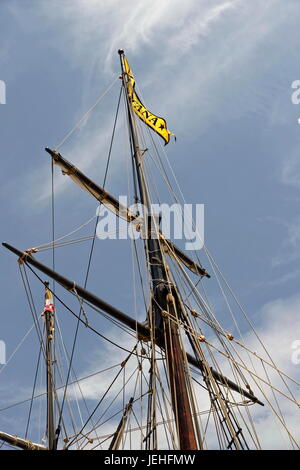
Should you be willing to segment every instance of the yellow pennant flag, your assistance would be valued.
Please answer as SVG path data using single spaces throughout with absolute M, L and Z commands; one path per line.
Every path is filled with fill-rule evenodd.
M 165 145 L 169 143 L 170 135 L 175 135 L 167 129 L 167 125 L 165 119 L 157 116 L 150 112 L 142 103 L 135 91 L 135 80 L 127 60 L 124 55 L 124 68 L 129 80 L 129 96 L 131 100 L 132 107 L 137 116 L 163 138 L 165 142 Z

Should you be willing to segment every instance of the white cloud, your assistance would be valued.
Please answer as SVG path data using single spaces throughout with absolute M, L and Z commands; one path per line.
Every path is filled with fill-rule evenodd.
M 59 22 L 65 26 L 67 36 L 72 40 L 72 44 L 67 43 L 68 52 L 74 53 L 77 58 L 87 60 L 87 56 L 81 57 L 92 46 L 89 57 L 105 57 L 105 63 L 109 68 L 117 50 L 120 46 L 133 53 L 141 53 L 144 47 L 150 44 L 156 47 L 159 43 L 164 45 L 166 56 L 173 48 L 186 52 L 197 43 L 199 36 L 208 32 L 211 25 L 227 10 L 240 1 L 210 1 L 202 0 L 197 3 L 197 8 L 194 0 L 188 0 L 184 2 L 177 0 L 167 0 L 163 2 L 155 0 L 150 3 L 141 2 L 137 0 L 133 0 L 129 6 L 120 0 L 105 2 L 76 0 L 72 1 L 58 2 L 57 8 L 45 3 L 41 4 L 40 14 L 44 15 L 46 20 Z M 94 49 L 97 42 L 99 47 Z
M 293 346 L 294 341 L 300 339 L 300 295 L 284 299 L 278 299 L 264 305 L 257 316 L 259 325 L 256 329 L 258 334 L 277 367 L 288 375 L 297 380 L 299 376 L 299 365 L 294 364 L 292 360 Z M 250 410 L 260 441 L 262 448 L 269 449 L 290 448 L 289 440 L 280 422 L 274 415 L 267 402 L 266 396 L 277 411 L 277 405 L 270 387 L 242 369 L 250 384 L 256 396 L 263 402 L 266 406 L 253 405 Z M 252 371 L 266 381 L 270 380 L 272 385 L 288 395 L 288 391 L 282 380 L 274 369 L 265 364 L 266 373 L 258 357 L 252 356 L 252 365 L 245 351 L 237 347 L 242 359 Z M 114 369 L 103 375 L 96 376 L 81 383 L 81 387 L 86 398 L 98 400 L 111 382 L 118 369 Z M 300 431 L 298 414 L 299 408 L 282 395 L 275 391 L 277 402 L 280 406 L 287 427 L 296 439 Z M 93 358 L 88 370 L 79 375 L 85 375 L 99 367 L 99 357 L 103 368 L 119 361 L 127 355 L 110 345 L 90 356 Z M 246 346 L 270 362 L 269 358 L 253 333 L 250 330 L 244 334 L 243 341 Z M 200 412 L 209 408 L 209 401 L 207 393 L 197 387 L 197 401 Z M 225 376 L 233 377 L 227 360 L 223 356 L 218 356 L 220 369 Z M 116 339 L 121 345 L 130 349 L 135 342 L 123 336 L 120 340 L 117 334 L 111 331 L 108 336 Z M 214 428 L 211 424 L 208 429 L 207 440 L 209 446 L 216 447 L 216 438 Z M 299 400 L 299 390 L 292 381 L 285 377 L 286 382 L 294 394 Z M 128 365 L 126 378 L 133 372 L 136 366 L 136 361 L 134 357 Z M 130 396 L 134 388 L 135 378 L 127 386 L 126 397 Z M 105 426 L 97 431 L 101 435 L 107 434 Z M 145 363 L 144 372 L 147 376 L 149 365 Z M 202 422 L 205 426 L 207 415 L 203 415 Z M 121 394 L 116 402 L 120 405 L 122 401 Z M 245 409 L 242 408 L 241 414 L 246 418 Z M 137 402 L 136 413 L 140 410 Z M 70 396 L 74 396 L 71 389 Z M 121 382 L 117 386 L 121 388 Z M 256 381 L 262 390 L 257 386 Z M 245 426 L 241 423 L 244 430 Z
M 271 218 L 271 220 L 275 221 L 285 228 L 286 234 L 280 247 L 280 250 L 278 254 L 272 258 L 272 267 L 274 268 L 281 267 L 285 265 L 290 265 L 294 262 L 298 260 L 300 255 L 299 251 L 300 241 L 300 222 L 299 215 L 293 219 L 289 221 L 278 219 Z M 285 276 L 291 275 L 291 271 L 289 273 Z M 295 270 L 292 272 L 296 272 Z
M 292 346 L 296 340 L 300 340 L 300 294 L 287 298 L 280 298 L 264 305 L 258 313 L 256 330 L 278 368 L 295 379 L 299 379 L 299 364 L 292 363 L 292 355 L 294 351 Z M 88 358 L 88 364 L 84 371 L 77 373 L 78 377 L 86 376 L 96 371 L 114 365 L 118 367 L 80 382 L 81 393 L 76 386 L 69 386 L 68 395 L 71 401 L 75 422 L 80 424 L 75 399 L 78 398 L 81 410 L 84 411 L 81 392 L 88 402 L 91 411 L 112 382 L 117 373 L 121 370 L 119 364 L 127 357 L 127 353 L 105 342 L 101 349 L 89 352 Z M 243 372 L 256 396 L 265 403 L 264 407 L 257 405 L 251 406 L 250 410 L 262 447 L 266 449 L 284 449 L 290 447 L 289 441 L 279 421 L 273 414 L 262 392 L 254 382 L 257 381 L 268 398 L 276 409 L 277 406 L 270 388 L 264 383 L 252 378 L 244 369 Z M 113 386 L 102 405 L 93 419 L 95 423 L 104 412 L 101 422 L 122 408 L 123 398 L 122 392 L 118 395 L 124 383 L 123 369 L 119 379 Z M 266 381 L 270 380 L 272 384 L 284 393 L 289 394 L 283 382 L 274 369 L 266 365 L 267 377 L 259 359 L 252 355 L 253 365 L 243 350 L 236 346 L 247 366 Z M 275 392 L 277 401 L 280 406 L 287 427 L 297 439 L 300 429 L 298 413 L 300 409 L 279 393 Z M 134 338 L 113 329 L 106 332 L 107 336 L 125 348 L 131 350 L 135 343 Z M 244 334 L 243 341 L 246 346 L 270 362 L 254 334 L 249 331 Z M 140 384 L 136 372 L 126 386 L 125 402 L 131 397 L 136 386 L 135 399 L 140 395 Z M 99 437 L 113 432 L 118 424 L 121 413 L 96 430 Z M 199 412 L 209 409 L 209 401 L 207 393 L 200 388 L 196 388 Z M 30 389 L 21 390 L 8 384 L 6 390 L 16 390 L 14 399 L 21 400 L 30 396 Z M 213 420 L 208 429 L 207 442 L 210 447 L 215 448 L 217 446 Z M 227 361 L 223 356 L 218 356 L 220 369 L 224 375 L 233 378 Z M 126 381 L 133 372 L 138 364 L 133 356 L 126 366 Z M 285 379 L 294 394 L 299 399 L 299 388 L 289 379 Z M 159 426 L 161 443 L 164 447 L 166 444 L 163 426 Z M 138 447 L 140 433 L 136 431 L 132 435 L 133 443 Z M 140 421 L 140 404 L 138 401 L 133 407 L 137 417 Z M 148 378 L 149 368 L 149 363 L 146 359 L 143 366 L 144 375 Z M 147 409 L 147 394 L 144 398 L 144 414 Z M 93 431 L 91 436 L 95 438 L 92 448 L 98 442 L 97 437 Z M 200 419 L 205 427 L 207 415 L 203 415 Z M 132 427 L 139 427 L 133 416 L 131 423 Z M 107 409 L 113 399 L 117 398 L 111 408 Z M 147 392 L 147 387 L 144 382 L 143 393 Z M 245 418 L 245 409 L 240 412 Z M 158 421 L 162 420 L 158 411 Z M 86 433 L 91 428 L 89 424 Z M 210 340 L 215 344 L 215 340 Z M 244 430 L 245 426 L 241 423 Z
M 291 186 L 298 188 L 300 187 L 300 160 L 298 148 L 295 153 L 291 157 L 284 159 L 282 166 L 281 173 L 281 177 L 280 179 L 282 183 Z
M 11 10 L 24 29 L 30 18 L 35 17 L 34 28 L 40 33 L 46 31 L 51 46 L 82 71 L 85 82 L 84 91 L 78 99 L 79 114 L 83 114 L 90 105 L 94 96 L 99 96 L 99 84 L 118 73 L 119 67 L 116 51 L 120 46 L 125 49 L 151 109 L 156 104 L 157 113 L 165 115 L 172 129 L 180 135 L 195 130 L 201 133 L 212 120 L 223 119 L 219 114 L 220 102 L 229 101 L 227 118 L 236 118 L 247 112 L 265 112 L 261 98 L 257 97 L 255 88 L 256 74 L 264 65 L 265 58 L 257 56 L 258 47 L 285 21 L 285 15 L 279 14 L 280 4 L 277 0 L 267 0 L 262 8 L 260 1 L 246 3 L 239 0 L 189 1 L 169 0 L 162 2 L 158 0 L 147 3 L 135 0 L 129 5 L 118 0 L 107 2 L 71 0 L 51 2 L 41 2 L 38 7 L 22 13 L 12 5 Z M 77 155 L 84 155 L 84 169 L 88 169 L 98 158 L 98 149 L 103 148 L 104 139 L 108 134 L 108 127 L 103 131 L 91 126 L 91 119 L 81 131 L 81 135 L 76 134 L 66 148 L 70 157 L 80 164 L 82 159 L 76 161 Z M 28 185 L 32 190 L 28 194 L 35 201 L 40 189 L 40 172 L 37 177 L 31 176 Z M 270 55 L 269 62 L 274 60 Z
M 263 343 L 277 367 L 295 380 L 299 380 L 299 365 L 294 364 L 292 360 L 292 345 L 296 339 L 300 339 L 300 319 L 299 315 L 300 303 L 300 296 L 296 295 L 288 298 L 280 298 L 263 306 L 259 313 L 259 325 L 256 330 Z M 260 435 L 263 448 L 288 448 L 289 440 L 278 419 L 274 417 L 262 393 L 257 386 L 253 385 L 254 394 L 265 403 L 264 409 L 258 406 L 252 407 L 253 417 L 255 421 L 258 433 Z M 299 407 L 278 393 L 274 391 L 283 414 L 287 426 L 297 441 L 299 434 Z M 270 380 L 273 385 L 289 396 L 288 390 L 275 370 L 266 365 L 267 377 L 260 360 L 253 359 L 255 371 L 266 381 Z M 269 362 L 271 362 L 253 334 L 249 331 L 244 337 L 244 343 L 253 351 L 261 355 Z M 266 385 L 258 381 L 268 398 L 276 409 L 276 403 L 270 388 Z M 284 379 L 299 403 L 299 387 L 288 379 Z M 244 361 L 249 364 L 249 358 L 243 353 Z M 251 387 L 254 382 L 250 380 Z

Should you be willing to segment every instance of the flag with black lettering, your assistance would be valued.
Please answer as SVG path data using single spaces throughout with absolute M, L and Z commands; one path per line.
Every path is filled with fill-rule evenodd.
M 139 98 L 135 90 L 135 80 L 130 67 L 127 60 L 124 55 L 124 68 L 129 80 L 129 96 L 131 100 L 132 107 L 134 111 L 141 120 L 161 136 L 165 140 L 165 145 L 169 143 L 170 135 L 175 135 L 167 129 L 167 125 L 165 119 L 157 116 L 150 112 L 143 104 Z

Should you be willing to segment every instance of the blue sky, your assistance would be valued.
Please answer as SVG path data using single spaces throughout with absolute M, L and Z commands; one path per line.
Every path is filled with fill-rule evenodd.
M 84 0 L 2 0 L 0 7 L 0 79 L 6 82 L 6 105 L 0 105 L 1 141 L 1 239 L 23 249 L 49 241 L 51 237 L 50 163 L 44 147 L 55 147 L 119 73 L 118 47 L 124 48 L 144 98 L 150 109 L 167 119 L 169 127 L 177 136 L 177 143 L 171 142 L 166 150 L 187 202 L 205 204 L 205 240 L 248 313 L 266 339 L 271 352 L 278 353 L 277 334 L 284 335 L 285 346 L 277 358 L 295 377 L 299 376 L 299 366 L 291 363 L 291 342 L 300 338 L 299 328 L 300 188 L 299 129 L 300 106 L 291 103 L 291 83 L 300 77 L 299 54 L 300 40 L 299 31 L 300 9 L 297 0 L 235 1 L 172 1 L 132 2 Z M 92 115 L 59 150 L 101 185 L 119 88 L 117 83 Z M 123 241 L 116 248 L 113 241 L 97 242 L 89 284 L 90 290 L 127 312 L 132 311 L 130 249 Z M 6 342 L 8 357 L 32 323 L 22 288 L 15 257 L 1 249 L 1 339 Z M 98 204 L 64 179 L 57 170 L 55 176 L 56 235 L 65 234 L 94 215 Z M 2 376 L 2 407 L 23 395 L 30 396 L 31 366 L 37 352 L 34 334 Z M 89 250 L 88 246 L 56 256 L 56 269 L 82 284 Z M 126 184 L 123 177 L 127 156 L 125 149 L 114 149 L 107 187 L 112 194 L 119 195 Z M 6 412 L 0 425 L 13 433 L 22 417 L 22 409 Z M 76 357 L 79 373 L 91 368 L 90 357 L 83 357 L 78 350 Z M 88 339 L 82 331 L 82 340 L 93 355 L 99 348 L 97 341 Z M 51 254 L 39 257 L 51 264 Z M 35 295 L 39 296 L 39 285 L 34 286 Z

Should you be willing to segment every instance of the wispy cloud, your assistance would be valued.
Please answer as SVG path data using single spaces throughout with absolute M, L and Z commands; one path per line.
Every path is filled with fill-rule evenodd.
M 299 339 L 300 323 L 299 311 L 300 307 L 300 295 L 287 298 L 280 298 L 264 305 L 258 314 L 260 318 L 259 326 L 255 329 L 265 347 L 268 351 L 277 367 L 287 374 L 297 379 L 297 369 L 300 365 L 293 364 L 292 357 L 293 350 L 292 345 L 295 340 Z M 272 404 L 274 408 L 278 413 L 277 402 L 281 408 L 286 425 L 296 438 L 299 434 L 299 420 L 296 415 L 297 406 L 276 392 L 274 396 L 270 387 L 256 378 L 259 388 L 255 383 L 250 374 L 243 370 L 256 396 L 265 403 L 265 408 L 255 404 L 251 409 L 251 414 L 255 424 L 262 448 L 271 449 L 288 448 L 290 443 L 282 425 L 267 403 L 267 398 Z M 264 370 L 260 360 L 252 354 L 252 365 L 249 361 L 249 358 L 246 353 L 238 348 L 241 357 L 252 371 L 280 390 L 289 395 L 286 386 L 275 370 L 267 365 Z M 92 378 L 89 382 L 86 391 L 89 397 L 96 399 L 111 380 L 115 372 L 107 374 L 107 379 Z M 252 331 L 248 330 L 243 336 L 244 344 L 251 350 L 260 355 L 270 362 L 268 357 Z M 219 361 L 220 370 L 227 376 L 232 376 L 227 360 L 220 356 Z M 209 409 L 209 400 L 206 393 L 201 393 L 198 402 L 200 410 Z M 211 428 L 208 433 L 208 441 L 212 447 L 216 445 L 215 432 Z M 297 387 L 287 379 L 285 379 L 297 398 Z M 110 363 L 120 355 L 114 356 L 113 348 L 109 346 L 109 350 L 112 355 L 109 359 Z M 129 347 L 129 343 L 123 339 L 122 345 Z M 131 365 L 126 373 L 130 374 L 134 369 Z M 107 357 L 101 350 L 101 357 Z M 94 364 L 98 364 L 96 355 Z M 126 392 L 130 395 L 130 386 Z M 246 414 L 242 411 L 244 418 Z
M 270 219 L 278 224 L 285 229 L 285 235 L 281 244 L 278 251 L 277 255 L 273 256 L 272 261 L 272 268 L 281 267 L 285 265 L 289 265 L 293 262 L 299 259 L 300 255 L 299 249 L 300 247 L 300 220 L 299 216 L 297 216 L 291 220 L 286 220 L 277 218 L 268 218 Z
M 237 118 L 245 112 L 262 112 L 261 99 L 255 95 L 255 84 L 258 64 L 256 55 L 254 71 L 253 58 L 262 42 L 284 21 L 284 16 L 274 13 L 280 4 L 277 0 L 268 0 L 263 6 L 257 1 L 246 4 L 239 0 L 209 1 L 203 0 L 197 3 L 196 9 L 194 0 L 184 2 L 167 0 L 163 3 L 155 0 L 150 4 L 133 1 L 130 6 L 117 0 L 108 3 L 95 1 L 67 1 L 60 2 L 43 2 L 23 13 L 12 3 L 11 10 L 22 26 L 27 25 L 22 14 L 37 17 L 34 28 L 39 31 L 47 31 L 47 41 L 70 63 L 84 73 L 85 84 L 82 95 L 78 100 L 79 114 L 84 112 L 91 104 L 92 96 L 98 96 L 101 79 L 111 77 L 118 72 L 116 51 L 120 46 L 125 49 L 135 65 L 135 70 L 149 106 L 156 102 L 159 89 L 158 113 L 172 117 L 173 127 L 180 134 L 195 129 L 203 131 L 211 120 L 222 119 L 218 112 L 221 101 L 230 101 L 227 118 Z M 104 125 L 101 130 L 90 126 L 90 120 L 73 144 L 68 143 L 67 150 L 71 157 L 86 170 L 94 163 L 98 154 L 97 149 L 102 148 L 109 129 Z M 27 194 L 40 203 L 44 196 L 36 198 L 40 186 L 32 173 L 28 186 L 33 190 Z M 246 90 L 251 99 L 243 99 Z M 76 161 L 78 154 L 85 157 Z M 201 113 L 198 109 L 201 102 Z M 261 59 L 261 67 L 265 66 Z
M 300 154 L 298 148 L 293 155 L 287 158 L 285 158 L 282 164 L 280 179 L 281 182 L 286 185 L 298 188 L 300 187 Z
M 68 390 L 68 397 L 71 402 L 75 421 L 80 424 L 78 409 L 84 410 L 82 396 L 88 401 L 90 411 L 97 404 L 112 383 L 113 385 L 94 418 L 94 424 L 102 417 L 99 422 L 105 423 L 97 429 L 98 436 L 104 436 L 115 431 L 120 416 L 124 398 L 126 403 L 131 396 L 138 398 L 141 392 L 141 385 L 138 376 L 141 372 L 137 370 L 138 362 L 133 355 L 123 371 L 119 364 L 129 355 L 110 344 L 106 343 L 100 348 L 89 352 L 86 369 L 76 373 L 78 377 L 88 376 L 101 368 L 115 367 L 80 382 L 80 389 L 76 386 L 70 386 Z M 252 365 L 246 351 L 236 346 L 239 353 L 239 361 L 243 360 L 250 370 L 266 381 L 262 382 L 242 368 L 243 372 L 256 396 L 265 403 L 265 408 L 255 404 L 249 408 L 263 449 L 279 449 L 289 448 L 290 444 L 282 425 L 269 406 L 267 400 L 271 402 L 277 413 L 279 404 L 286 425 L 292 434 L 297 438 L 300 432 L 297 406 L 275 391 L 273 396 L 272 390 L 265 382 L 270 382 L 281 391 L 289 395 L 287 388 L 275 369 L 267 365 L 263 368 L 259 357 L 252 354 Z M 300 308 L 300 296 L 296 295 L 286 298 L 279 298 L 264 305 L 258 313 L 259 325 L 255 328 L 256 332 L 278 368 L 293 378 L 297 379 L 299 366 L 292 361 L 293 350 L 292 346 L 295 340 L 299 340 L 300 322 L 299 312 Z M 254 333 L 249 330 L 244 333 L 242 342 L 252 351 L 270 361 Z M 119 330 L 111 329 L 105 333 L 109 338 L 128 350 L 132 350 L 136 340 L 125 334 L 120 335 Z M 208 394 L 202 389 L 197 389 L 198 406 L 200 411 L 208 410 L 210 405 Z M 220 369 L 224 375 L 230 377 L 234 380 L 228 361 L 222 356 L 216 354 Z M 27 389 L 19 390 L 8 383 L 4 390 L 14 390 L 15 395 L 14 400 L 21 400 L 30 396 L 31 390 Z M 214 449 L 217 444 L 213 421 L 207 431 L 207 442 Z M 293 382 L 285 377 L 286 381 L 297 399 L 299 391 Z M 135 432 L 132 436 L 132 443 L 138 447 L 140 432 Z M 149 363 L 146 359 L 142 368 L 144 375 L 148 377 Z M 135 413 L 139 420 L 140 404 L 138 400 L 134 406 Z M 18 429 L 17 422 L 12 422 L 8 429 Z M 160 445 L 164 443 L 165 435 L 161 433 L 159 438 Z M 94 430 L 90 436 L 95 438 L 92 448 L 98 441 Z M 125 399 L 122 390 L 125 382 L 132 375 L 125 388 Z M 139 427 L 133 416 L 131 423 L 133 427 Z M 242 416 L 246 419 L 245 409 L 241 407 Z M 206 422 L 207 415 L 202 415 L 202 424 Z M 144 382 L 143 393 L 147 392 L 147 384 Z M 116 375 L 120 372 L 118 381 L 114 382 Z M 90 424 L 85 431 L 88 432 L 92 425 Z M 158 421 L 162 420 L 158 411 Z M 119 416 L 114 416 L 115 412 L 119 412 Z M 138 353 L 142 354 L 139 346 Z M 211 343 L 216 344 L 212 338 Z M 162 425 L 159 429 L 164 430 Z M 232 343 L 227 346 L 231 347 Z

